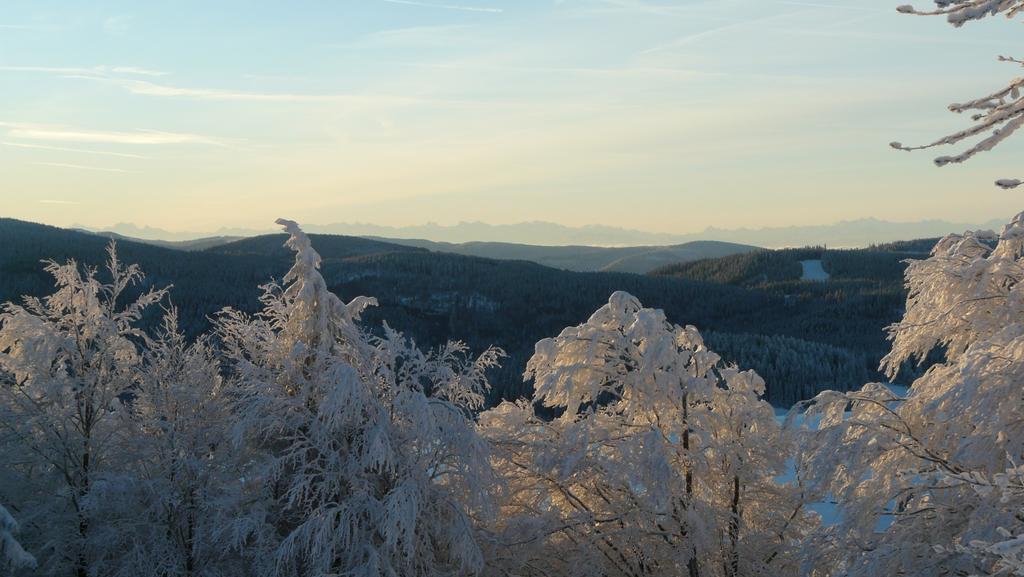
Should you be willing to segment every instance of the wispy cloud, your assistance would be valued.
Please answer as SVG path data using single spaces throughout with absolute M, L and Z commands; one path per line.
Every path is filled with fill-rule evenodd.
M 183 144 L 227 145 L 224 140 L 196 134 L 167 132 L 154 130 L 118 131 L 110 131 L 90 130 L 59 126 L 0 122 L 0 126 L 7 128 L 8 138 L 43 141 L 93 143 L 144 145 Z
M 134 17 L 131 15 L 115 15 L 105 19 L 103 23 L 103 29 L 106 33 L 119 36 L 126 34 L 131 27 Z
M 4 65 L 0 67 L 0 71 L 11 72 L 34 72 L 56 74 L 84 74 L 99 73 L 103 71 L 103 67 L 93 67 L 89 68 L 83 67 L 63 67 L 41 66 L 16 66 Z
M 83 149 L 25 143 L 13 142 L 0 142 L 0 145 L 29 149 L 76 153 L 97 155 L 126 158 L 139 159 L 149 159 L 152 157 L 135 154 L 108 151 Z
M 104 65 L 89 67 L 66 67 L 44 66 L 26 66 L 0 65 L 0 71 L 11 72 L 33 72 L 63 75 L 104 75 L 110 73 L 156 77 L 169 75 L 165 72 L 136 66 L 108 66 Z
M 159 77 L 169 74 L 165 72 L 140 67 L 128 66 L 115 66 L 110 69 L 112 72 L 122 74 L 128 74 Z
M 410 68 L 445 70 L 457 70 L 546 74 L 551 75 L 575 75 L 585 77 L 610 78 L 645 77 L 679 78 L 710 77 L 718 77 L 731 76 L 726 72 L 717 71 L 711 72 L 695 68 L 686 68 L 663 66 L 638 66 L 616 67 L 548 66 L 492 64 L 481 62 L 440 62 L 438 63 L 409 63 L 403 65 Z
M 336 101 L 352 97 L 347 95 L 323 94 L 277 93 L 240 91 L 224 89 L 200 88 L 194 88 L 163 84 L 141 80 L 88 76 L 82 78 L 109 81 L 121 86 L 131 93 L 141 95 L 167 97 L 179 97 L 203 100 L 238 101 L 277 102 L 313 102 Z
M 430 8 L 460 11 L 486 13 L 503 13 L 505 9 L 492 7 L 484 7 L 450 4 L 442 4 L 426 2 L 422 2 L 417 0 L 380 0 L 383 2 L 388 3 Z
M 305 75 L 281 74 L 253 73 L 243 73 L 240 77 L 250 80 L 273 82 L 284 82 L 309 81 L 313 79 L 311 76 Z
M 41 199 L 37 201 L 42 204 L 59 205 L 79 205 L 82 203 L 75 201 L 64 200 L 56 199 Z
M 463 24 L 429 25 L 387 29 L 372 32 L 364 35 L 352 42 L 329 44 L 330 48 L 347 48 L 353 46 L 374 48 L 400 46 L 418 47 L 423 46 L 451 46 L 454 40 L 463 41 L 470 31 L 474 30 L 473 26 Z
M 647 54 L 672 50 L 692 43 L 724 32 L 751 27 L 756 27 L 764 23 L 776 20 L 783 20 L 791 18 L 800 12 L 789 12 L 762 17 L 748 19 L 692 33 L 678 37 L 667 43 L 641 51 L 641 54 Z
M 747 23 L 735 23 L 704 30 L 678 37 L 667 43 L 641 51 L 641 54 L 648 54 L 670 50 L 684 46 L 723 32 L 743 27 Z
M 54 29 L 52 27 L 42 26 L 43 25 L 21 24 L 0 24 L 0 29 L 5 30 L 41 31 Z
M 582 3 L 578 1 L 572 2 L 568 0 L 556 0 L 556 5 L 565 6 L 573 4 L 575 8 L 592 13 L 623 12 L 660 15 L 678 15 L 687 11 L 689 6 L 658 4 L 644 0 L 588 0 L 584 6 L 577 6 Z
M 871 12 L 881 14 L 891 14 L 894 10 L 884 10 L 877 8 L 847 4 L 834 4 L 821 2 L 817 2 L 794 0 L 776 0 L 776 4 L 784 5 L 810 7 L 843 10 Z
M 34 165 L 72 169 L 103 172 L 118 173 L 125 173 L 129 171 L 117 168 L 98 167 L 66 163 L 42 162 L 33 162 Z
M 132 94 L 148 96 L 214 101 L 257 102 L 297 102 L 302 103 L 325 102 L 336 102 L 352 104 L 393 105 L 405 105 L 421 102 L 421 99 L 401 96 L 372 94 L 304 93 L 251 91 L 215 88 L 189 87 L 140 79 L 136 76 L 148 76 L 152 77 L 167 76 L 166 72 L 139 67 L 123 66 L 70 67 L 50 66 L 22 66 L 0 65 L 0 71 L 14 72 L 45 73 L 71 79 L 78 79 L 109 83 L 120 87 Z
M 953 35 L 945 36 L 934 36 L 923 34 L 896 32 L 853 30 L 846 30 L 840 25 L 827 25 L 816 29 L 808 28 L 777 28 L 772 30 L 777 33 L 798 36 L 840 38 L 862 41 L 900 42 L 921 45 L 984 46 L 999 48 L 1006 44 L 995 39 L 988 40 L 975 37 Z M 852 21 L 860 21 L 868 18 L 860 18 Z

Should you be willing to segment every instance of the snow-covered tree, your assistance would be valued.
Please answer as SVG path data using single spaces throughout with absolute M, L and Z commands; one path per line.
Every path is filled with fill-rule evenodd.
M 111 243 L 108 264 L 109 281 L 101 282 L 95 269 L 79 267 L 73 260 L 62 265 L 51 261 L 45 268 L 56 280 L 57 292 L 45 298 L 26 298 L 24 306 L 6 304 L 0 317 L 0 448 L 17 453 L 15 458 L 4 458 L 10 466 L 3 492 L 18 492 L 17 502 L 32 513 L 22 519 L 26 542 L 33 544 L 46 574 L 72 573 L 78 577 L 98 575 L 104 559 L 117 553 L 100 535 L 107 502 L 96 497 L 115 484 L 125 456 L 120 449 L 126 430 L 123 401 L 137 383 L 142 359 L 138 345 L 146 336 L 135 327 L 147 307 L 163 299 L 163 290 L 151 290 L 129 300 L 125 292 L 144 277 L 138 267 L 121 264 Z
M 433 353 L 424 353 L 386 325 L 383 336 L 372 337 L 356 324 L 362 312 L 376 301 L 361 297 L 346 304 L 329 291 L 319 270 L 320 260 L 309 239 L 294 222 L 280 220 L 290 237 L 286 245 L 296 252 L 295 263 L 283 283 L 264 286 L 263 311 L 253 318 L 229 309 L 220 317 L 218 330 L 241 397 L 236 407 L 241 447 L 255 455 L 244 472 L 244 492 L 250 500 L 245 517 L 232 528 L 256 571 L 267 575 L 311 577 L 332 575 L 393 576 L 475 575 L 484 562 L 475 531 L 475 518 L 488 515 L 493 482 L 487 443 L 479 436 L 469 411 L 482 407 L 486 369 L 496 363 L 500 352 L 492 349 L 471 360 L 464 345 L 454 342 Z
M 942 554 L 967 554 L 976 559 L 974 565 L 989 568 L 992 575 L 1024 575 L 1024 534 L 1017 527 L 1017 534 L 1002 526 L 998 526 L 995 531 L 996 541 L 989 541 L 977 539 L 969 541 L 966 545 L 960 544 L 952 551 L 942 546 L 936 546 L 936 552 Z M 966 476 L 952 476 L 961 479 L 966 483 L 984 499 L 998 498 L 1003 510 L 1016 510 L 1015 520 L 1019 521 L 1024 515 L 1024 469 L 1018 467 L 989 477 L 976 473 Z
M 1021 395 L 1024 365 L 1024 212 L 1004 228 L 993 249 L 991 232 L 950 235 L 938 243 L 929 259 L 910 263 L 906 275 L 909 292 L 905 318 L 891 328 L 892 350 L 882 363 L 891 377 L 905 360 L 923 359 L 932 351 L 942 352 L 944 361 L 929 368 L 902 397 L 881 384 L 870 384 L 854 394 L 824 393 L 811 402 L 803 417 L 810 427 L 801 458 L 814 482 L 808 488 L 815 498 L 835 498 L 843 512 L 838 524 L 823 529 L 813 541 L 818 572 L 829 575 L 1007 575 L 1008 558 L 1020 558 L 1024 526 L 1024 496 L 1018 466 L 1024 462 L 1024 400 Z
M 936 157 L 935 162 L 939 166 L 964 162 L 979 153 L 990 150 L 1013 134 L 1024 125 L 1024 99 L 1022 93 L 1024 78 L 1016 78 L 1005 86 L 987 95 L 964 102 L 949 105 L 949 111 L 959 114 L 968 113 L 973 124 L 965 129 L 948 135 L 928 144 L 920 146 L 906 146 L 896 141 L 890 145 L 896 149 L 910 151 L 964 143 L 978 136 L 982 138 L 957 155 Z M 1016 17 L 1024 11 L 1024 0 L 933 0 L 937 7 L 932 10 L 919 10 L 910 5 L 902 5 L 897 8 L 902 13 L 921 15 L 944 15 L 953 26 L 959 27 L 967 23 L 991 16 L 1002 15 L 1008 18 Z M 995 181 L 1001 188 L 1014 188 L 1022 184 L 1023 180 L 1006 178 Z M 1000 56 L 999 60 L 1023 66 L 1024 62 L 1014 57 Z
M 221 531 L 226 516 L 233 510 L 233 490 L 238 484 L 238 462 L 230 446 L 228 432 L 231 420 L 228 391 L 224 387 L 215 353 L 205 336 L 190 344 L 178 329 L 176 312 L 172 309 L 166 315 L 162 326 L 144 353 L 144 361 L 126 413 L 126 426 L 132 433 L 123 446 L 130 459 L 124 473 L 130 477 L 129 490 L 121 492 L 124 525 L 112 527 L 108 538 L 121 544 L 124 551 L 112 565 L 125 577 L 145 574 L 170 577 L 238 574 L 238 567 L 231 564 L 238 556 L 225 553 Z
M 19 529 L 18 524 L 8 511 L 0 503 L 0 569 L 5 575 L 16 570 L 25 568 L 29 569 L 37 567 L 35 558 L 23 549 L 19 542 L 14 538 Z
M 774 481 L 784 468 L 787 442 L 775 420 L 773 408 L 761 399 L 764 383 L 755 373 L 720 366 L 718 355 L 706 349 L 696 328 L 669 324 L 661 311 L 643 308 L 629 293 L 617 292 L 586 323 L 565 329 L 558 337 L 539 341 L 525 375 L 535 381 L 534 403 L 562 414 L 550 421 L 537 415 L 531 402 L 505 403 L 481 415 L 481 422 L 494 447 L 495 464 L 508 486 L 500 522 L 494 529 L 491 573 L 514 575 L 623 576 L 698 575 L 722 576 L 794 574 L 796 566 L 793 551 L 810 520 L 804 511 L 797 487 Z

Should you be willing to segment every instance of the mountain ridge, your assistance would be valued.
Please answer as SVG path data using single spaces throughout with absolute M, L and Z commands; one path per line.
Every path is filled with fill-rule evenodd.
M 531 389 L 521 377 L 538 341 L 586 320 L 614 291 L 628 291 L 650 307 L 661 309 L 673 323 L 698 325 L 726 360 L 756 369 L 770 382 L 769 400 L 782 406 L 810 396 L 822 389 L 847 390 L 869 380 L 887 346 L 882 328 L 896 321 L 904 299 L 901 260 L 888 255 L 883 263 L 864 261 L 883 276 L 840 278 L 822 284 L 784 280 L 775 286 L 737 285 L 674 277 L 608 272 L 571 272 L 524 261 L 492 259 L 425 250 L 360 238 L 311 234 L 313 245 L 323 256 L 321 271 L 330 290 L 345 299 L 360 295 L 376 297 L 380 305 L 366 312 L 365 327 L 374 331 L 387 323 L 427 347 L 438 347 L 449 339 L 463 340 L 474 352 L 498 345 L 510 355 L 490 376 L 493 387 L 489 402 L 518 399 Z M 260 286 L 286 274 L 294 257 L 283 245 L 284 235 L 258 237 L 200 251 L 184 251 L 129 241 L 117 243 L 121 261 L 139 264 L 146 275 L 129 293 L 173 285 L 167 305 L 177 308 L 182 329 L 192 337 L 208 329 L 224 306 L 249 314 L 258 311 Z M 0 301 L 20 302 L 23 295 L 46 296 L 54 285 L 40 261 L 73 259 L 85 266 L 102 266 L 109 238 L 0 217 Z M 159 323 L 159 310 L 142 322 Z
M 591 246 L 609 248 L 633 246 L 672 246 L 694 241 L 719 241 L 773 248 L 779 248 L 819 245 L 848 248 L 866 247 L 870 245 L 914 238 L 930 238 L 970 230 L 999 228 L 1003 220 L 995 219 L 978 223 L 953 222 L 937 219 L 906 222 L 889 221 L 871 217 L 839 221 L 831 224 L 729 229 L 710 227 L 698 232 L 680 233 L 651 232 L 604 225 L 590 225 L 574 227 L 541 221 L 496 225 L 479 222 L 462 222 L 451 226 L 433 223 L 411 226 L 389 226 L 360 223 L 305 224 L 304 228 L 311 233 L 384 238 L 392 240 L 423 240 L 448 243 L 485 242 L 524 244 L 543 246 Z M 109 232 L 144 240 L 180 241 L 214 237 L 236 236 L 243 237 L 274 233 L 272 229 L 223 228 L 205 232 L 177 232 L 127 223 L 120 223 L 109 227 L 90 227 L 79 225 L 72 227 L 97 232 Z
M 762 250 L 761 247 L 718 241 L 693 241 L 676 245 L 658 246 L 606 247 L 579 245 L 551 246 L 496 242 L 478 242 L 454 243 L 438 242 L 421 239 L 399 239 L 380 237 L 366 237 L 394 244 L 428 249 L 435 252 L 441 252 L 503 260 L 523 260 L 558 269 L 581 272 L 620 272 L 645 274 L 661 267 L 677 263 Z

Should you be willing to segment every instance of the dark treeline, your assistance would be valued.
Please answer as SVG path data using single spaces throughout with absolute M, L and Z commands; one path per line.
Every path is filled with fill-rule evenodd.
M 774 298 L 781 298 L 792 316 L 781 320 L 782 326 L 776 329 L 761 325 L 757 332 L 771 332 L 829 344 L 867 353 L 873 367 L 888 348 L 882 328 L 898 319 L 905 299 L 905 292 L 902 282 L 906 259 L 922 257 L 917 253 L 876 248 L 833 250 L 820 247 L 808 247 L 797 249 L 766 250 L 745 254 L 678 264 L 656 270 L 650 274 L 694 281 L 718 283 L 760 291 Z M 827 282 L 802 282 L 802 260 L 821 260 L 823 268 L 830 276 Z M 923 241 L 934 245 L 934 240 Z
M 799 261 L 819 258 L 823 249 L 817 248 L 802 249 L 764 250 L 718 258 L 679 263 L 660 268 L 650 273 L 655 276 L 669 276 L 709 282 L 742 286 L 761 286 L 766 284 L 799 280 L 803 269 Z
M 501 261 L 434 252 L 361 238 L 313 235 L 314 245 L 324 258 L 323 273 L 331 289 L 344 298 L 372 294 L 381 304 L 369 312 L 367 326 L 379 326 L 382 321 L 414 338 L 422 346 L 436 346 L 451 338 L 463 340 L 476 352 L 495 344 L 510 355 L 492 375 L 492 401 L 528 396 L 532 385 L 523 383 L 522 373 L 536 341 L 583 321 L 618 289 L 629 292 L 651 307 L 662 308 L 673 323 L 691 324 L 710 334 L 708 343 L 727 360 L 755 369 L 767 380 L 769 401 L 785 406 L 825 388 L 845 390 L 879 377 L 873 370 L 887 348 L 883 328 L 898 319 L 903 300 L 902 272 L 904 253 L 879 251 L 828 251 L 818 248 L 761 252 L 690 263 L 648 275 L 568 272 L 521 261 Z M 203 251 L 186 252 L 123 241 L 117 246 L 122 261 L 139 263 L 147 274 L 146 286 L 174 285 L 170 297 L 188 334 L 197 335 L 209 327 L 209 316 L 228 305 L 248 312 L 258 310 L 256 286 L 283 275 L 292 261 L 281 234 L 243 240 Z M 41 259 L 74 259 L 89 266 L 104 262 L 107 238 L 12 220 L 0 220 L 0 301 L 19 300 L 22 295 L 43 295 L 52 290 L 52 280 L 42 269 Z M 824 283 L 800 282 L 800 260 L 820 258 L 834 279 Z
M 905 260 L 925 258 L 938 239 L 921 239 L 874 245 L 865 249 L 828 249 L 824 247 L 808 247 L 791 249 L 763 250 L 717 258 L 680 263 L 660 268 L 650 274 L 657 276 L 671 276 L 693 280 L 767 289 L 786 288 L 785 284 L 800 280 L 802 273 L 801 260 L 820 260 L 833 281 L 874 281 L 897 288 L 901 286 Z
M 704 333 L 704 339 L 709 348 L 722 354 L 726 361 L 742 367 L 756 367 L 759 374 L 772 375 L 773 383 L 768 393 L 769 399 L 781 404 L 794 400 L 811 398 L 820 391 L 819 383 L 832 382 L 869 382 L 875 376 L 869 367 L 877 363 L 877 359 L 873 359 L 866 353 L 817 342 L 808 341 L 780 335 L 709 332 Z

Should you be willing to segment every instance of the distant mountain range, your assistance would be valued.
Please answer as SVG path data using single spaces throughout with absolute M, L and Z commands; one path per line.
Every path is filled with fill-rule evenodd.
M 661 267 L 703 259 L 727 256 L 760 250 L 759 247 L 714 241 L 697 241 L 671 246 L 605 247 L 579 246 L 544 246 L 507 243 L 475 242 L 457 244 L 415 239 L 397 239 L 327 235 L 325 239 L 344 238 L 350 247 L 361 243 L 360 250 L 373 251 L 374 243 L 392 248 L 399 246 L 411 249 L 503 260 L 528 261 L 559 269 L 581 272 L 623 272 L 645 274 Z M 184 251 L 199 251 L 212 250 L 229 254 L 244 254 L 254 246 L 259 246 L 262 253 L 270 251 L 263 243 L 276 235 L 262 235 L 250 237 L 217 236 L 190 240 L 155 240 L 133 237 L 109 231 L 94 233 L 82 230 L 86 233 L 121 241 L 128 241 Z M 287 252 L 282 247 L 276 246 L 281 254 Z
M 819 245 L 834 247 L 861 247 L 904 239 L 939 237 L 952 232 L 981 229 L 998 229 L 1004 219 L 978 223 L 957 223 L 940 220 L 926 220 L 914 222 L 894 222 L 868 218 L 823 225 L 782 227 L 753 229 L 730 229 L 708 228 L 700 232 L 680 234 L 650 232 L 599 225 L 572 227 L 546 222 L 528 222 L 505 225 L 494 225 L 477 222 L 465 222 L 453 225 L 428 224 L 404 227 L 396 227 L 357 223 L 339 223 L 324 225 L 305 224 L 306 229 L 314 233 L 412 240 L 454 244 L 471 243 L 499 243 L 540 246 L 588 247 L 659 247 L 679 245 L 696 241 L 716 241 L 773 248 Z M 272 232 L 271 227 L 265 230 L 229 228 L 205 232 L 175 232 L 127 223 L 121 223 L 110 227 L 100 228 L 75 226 L 80 229 L 114 233 L 137 239 L 181 242 L 202 239 L 253 236 Z M 470 254 L 476 248 L 465 248 L 466 253 Z
M 184 231 L 173 231 L 147 226 L 142 226 L 132 223 L 126 223 L 122 222 L 108 227 L 96 227 L 79 224 L 72 225 L 69 229 L 86 232 L 102 233 L 113 238 L 120 236 L 132 239 L 151 241 L 162 241 L 172 245 L 185 242 L 213 238 L 231 238 L 235 239 L 277 232 L 272 226 L 264 230 L 237 228 L 222 228 L 212 232 Z
M 742 229 L 728 230 L 709 228 L 695 236 L 708 240 L 716 240 L 752 244 L 769 248 L 783 248 L 807 246 L 826 246 L 832 248 L 860 248 L 908 239 L 935 238 L 951 233 L 961 233 L 968 230 L 999 230 L 1006 219 L 994 219 L 981 223 L 955 223 L 939 220 L 925 220 L 913 222 L 893 222 L 870 218 L 838 222 L 834 224 L 754 229 Z

